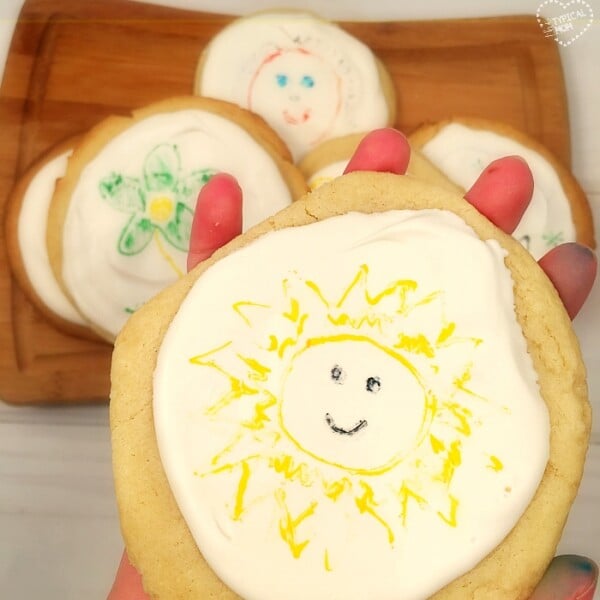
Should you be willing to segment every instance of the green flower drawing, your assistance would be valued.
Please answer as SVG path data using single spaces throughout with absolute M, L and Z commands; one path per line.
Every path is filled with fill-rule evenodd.
M 100 181 L 99 188 L 102 198 L 117 210 L 131 215 L 120 234 L 118 242 L 118 250 L 120 254 L 128 256 L 137 254 L 144 250 L 154 236 L 162 254 L 165 255 L 158 238 L 162 236 L 171 246 L 183 252 L 188 250 L 193 214 L 190 205 L 194 205 L 199 190 L 217 171 L 213 169 L 199 169 L 187 174 L 181 174 L 181 162 L 177 145 L 161 144 L 150 151 L 144 160 L 142 178 L 130 177 L 122 173 L 114 172 Z

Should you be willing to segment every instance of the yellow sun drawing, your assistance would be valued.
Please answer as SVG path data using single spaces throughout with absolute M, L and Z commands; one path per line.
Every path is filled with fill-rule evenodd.
M 231 485 L 227 509 L 232 522 L 242 522 L 267 503 L 284 549 L 300 560 L 308 547 L 321 553 L 324 570 L 335 569 L 335 553 L 324 532 L 314 525 L 317 516 L 343 512 L 343 517 L 377 529 L 382 544 L 394 547 L 412 517 L 437 519 L 449 527 L 456 527 L 461 517 L 461 497 L 453 489 L 453 481 L 463 463 L 463 451 L 474 429 L 480 425 L 482 411 L 489 413 L 491 403 L 470 386 L 471 369 L 483 340 L 461 335 L 453 322 L 445 317 L 443 291 L 421 290 L 414 280 L 396 280 L 376 287 L 369 282 L 369 268 L 363 264 L 335 298 L 326 297 L 320 285 L 297 274 L 282 281 L 281 298 L 269 305 L 243 299 L 231 305 L 252 342 L 244 346 L 229 340 L 188 360 L 199 368 L 210 369 L 221 377 L 224 384 L 203 415 L 219 432 L 227 431 L 227 441 L 212 457 L 209 465 L 198 465 L 196 477 L 221 477 Z M 482 469 L 503 470 L 501 457 L 485 454 L 477 457 Z

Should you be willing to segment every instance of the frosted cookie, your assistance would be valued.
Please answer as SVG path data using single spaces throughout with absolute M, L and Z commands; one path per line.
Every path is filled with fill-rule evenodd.
M 393 124 L 395 115 L 395 92 L 390 76 L 368 47 L 336 25 L 309 13 L 290 11 L 263 12 L 236 20 L 216 35 L 204 50 L 197 69 L 194 89 L 197 94 L 230 100 L 263 116 L 289 146 L 296 161 L 325 139 Z
M 486 166 L 492 161 L 507 155 L 518 155 L 526 160 L 532 172 L 534 180 L 534 192 L 532 200 L 519 225 L 513 235 L 538 259 L 556 246 L 565 242 L 576 241 L 595 248 L 592 215 L 585 194 L 569 170 L 539 142 L 505 124 L 480 119 L 460 118 L 423 126 L 409 137 L 411 144 L 416 147 L 451 180 L 465 189 L 469 189 Z
M 228 171 L 238 179 L 244 194 L 244 230 L 268 217 L 289 204 L 307 189 L 302 175 L 290 162 L 289 152 L 278 137 L 260 118 L 229 103 L 201 98 L 189 97 L 172 99 L 135 111 L 131 117 L 112 117 L 99 124 L 84 138 L 70 159 L 66 175 L 59 183 L 51 205 L 48 238 L 50 257 L 58 279 L 81 313 L 105 339 L 112 340 L 132 312 L 164 287 L 185 273 L 191 223 L 199 189 L 218 171 Z
M 65 175 L 68 159 L 79 138 L 74 136 L 51 148 L 46 154 L 32 164 L 17 182 L 10 197 L 6 224 L 7 248 L 12 270 L 19 284 L 33 304 L 55 325 L 68 333 L 97 339 L 83 318 L 60 288 L 51 267 L 46 244 L 46 236 L 48 217 L 48 211 L 57 180 Z
M 367 133 L 362 132 L 325 141 L 311 151 L 298 163 L 298 167 L 303 172 L 311 191 L 337 177 L 342 175 L 349 161 L 360 142 Z M 407 170 L 407 175 L 456 193 L 462 193 L 462 189 L 457 185 L 453 183 L 438 169 L 417 150 L 411 149 L 410 161 Z
M 336 179 L 235 240 L 132 316 L 117 340 L 112 364 L 111 419 L 114 474 L 122 528 L 128 553 L 152 598 L 254 598 L 262 600 L 397 599 L 527 598 L 552 557 L 581 476 L 590 426 L 584 367 L 568 316 L 549 280 L 521 245 L 495 228 L 461 197 L 404 177 L 372 173 L 355 173 Z

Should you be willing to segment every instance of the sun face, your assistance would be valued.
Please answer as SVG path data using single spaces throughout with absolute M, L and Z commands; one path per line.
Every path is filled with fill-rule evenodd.
M 470 358 L 482 340 L 459 337 L 452 322 L 444 322 L 441 291 L 421 293 L 415 280 L 395 280 L 375 294 L 368 288 L 369 269 L 363 265 L 335 301 L 327 298 L 317 283 L 297 277 L 282 281 L 282 303 L 270 306 L 243 299 L 231 306 L 247 327 L 257 331 L 253 352 L 234 350 L 233 340 L 189 360 L 192 364 L 211 370 L 225 381 L 224 390 L 204 413 L 220 429 L 229 431 L 226 442 L 211 459 L 211 467 L 196 470 L 197 477 L 235 477 L 228 504 L 232 522 L 243 522 L 259 505 L 272 503 L 272 511 L 280 515 L 280 538 L 297 560 L 308 547 L 321 549 L 328 565 L 333 558 L 320 533 L 309 534 L 311 520 L 318 512 L 334 510 L 349 500 L 357 518 L 380 530 L 382 542 L 393 546 L 413 511 L 426 511 L 450 527 L 456 527 L 460 499 L 453 496 L 451 482 L 461 463 L 462 446 L 477 421 L 477 406 L 488 403 L 469 388 Z M 427 333 L 410 331 L 411 314 L 420 310 L 438 315 L 439 322 Z M 298 485 L 308 502 L 294 515 L 287 500 Z M 458 355 L 464 360 L 451 360 L 452 373 L 439 368 L 439 360 L 443 354 Z M 264 477 L 270 480 L 271 489 L 264 493 Z M 496 457 L 495 467 L 500 471 L 503 463 Z
M 348 334 L 309 339 L 305 347 L 293 357 L 284 381 L 279 414 L 282 428 L 300 449 L 316 459 L 337 467 L 357 473 L 372 474 L 390 469 L 405 456 L 409 449 L 419 445 L 426 412 L 426 394 L 412 365 L 401 355 L 365 336 Z

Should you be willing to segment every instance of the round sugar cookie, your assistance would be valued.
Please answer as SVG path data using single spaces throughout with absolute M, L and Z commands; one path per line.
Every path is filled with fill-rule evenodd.
M 131 313 L 167 285 L 184 275 L 192 218 L 199 189 L 216 173 L 222 171 L 234 174 L 244 193 L 243 230 L 273 215 L 307 190 L 302 174 L 291 164 L 289 152 L 275 133 L 257 116 L 227 102 L 197 97 L 183 97 L 169 99 L 135 111 L 131 117 L 110 117 L 95 127 L 83 138 L 70 159 L 65 177 L 58 183 L 49 212 L 48 243 L 50 258 L 58 280 L 83 315 L 103 338 L 112 341 Z
M 62 290 L 55 277 L 50 263 L 46 242 L 48 211 L 57 180 L 65 175 L 68 159 L 81 136 L 75 136 L 61 142 L 50 149 L 30 166 L 15 184 L 8 203 L 6 222 L 6 234 L 8 255 L 12 270 L 20 286 L 37 309 L 58 328 L 70 334 L 97 340 L 97 335 L 92 332 L 87 323 Z
M 307 181 L 309 188 L 313 190 L 336 177 L 341 176 L 360 142 L 367 133 L 363 132 L 325 141 L 307 154 L 298 164 Z M 411 153 L 407 171 L 407 175 L 456 193 L 463 193 L 462 189 L 452 182 L 417 150 L 411 148 Z
M 357 599 L 395 600 L 484 598 L 526 600 L 551 560 L 581 477 L 590 425 L 584 367 L 568 316 L 549 280 L 522 246 L 493 226 L 461 197 L 402 176 L 354 172 L 325 185 L 233 241 L 150 302 L 131 318 L 117 339 L 112 363 L 111 420 L 114 476 L 122 530 L 130 559 L 141 573 L 146 591 L 154 598 Z
M 203 51 L 198 64 L 194 87 L 195 93 L 228 100 L 259 114 L 274 128 L 289 146 L 296 161 L 317 145 L 330 138 L 391 125 L 395 118 L 395 91 L 391 77 L 383 65 L 366 45 L 333 23 L 308 12 L 282 10 L 261 12 L 235 20 L 216 35 Z
M 522 132 L 503 123 L 473 118 L 455 118 L 420 127 L 409 138 L 412 145 L 418 149 L 451 180 L 465 189 L 469 189 L 484 168 L 492 161 L 507 155 L 518 155 L 526 160 L 532 172 L 534 180 L 534 193 L 530 204 L 513 235 L 538 259 L 560 243 L 576 241 L 594 249 L 595 245 L 592 215 L 585 193 L 569 170 L 542 144 Z

